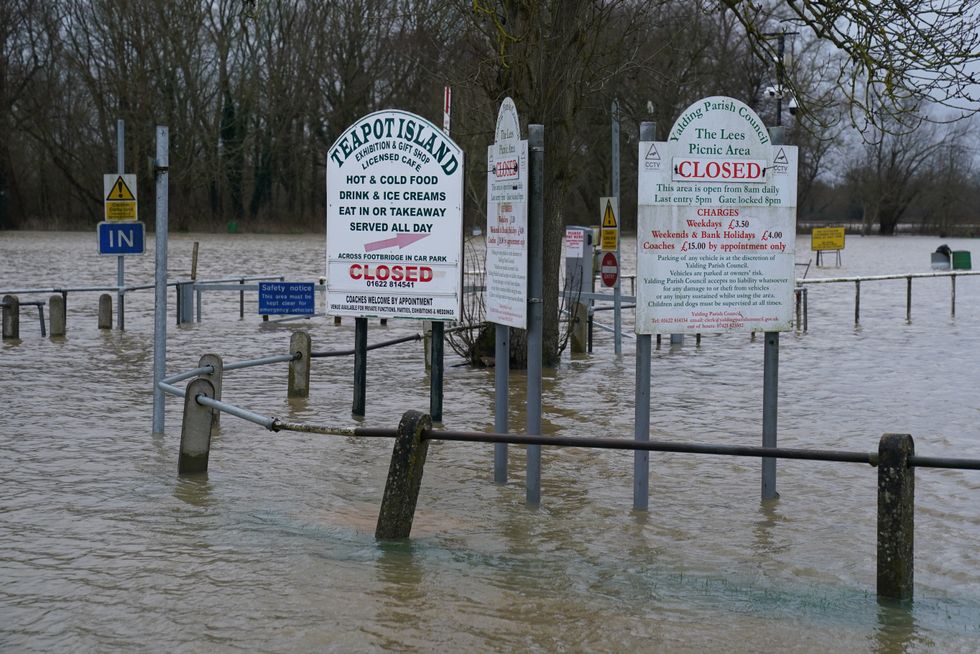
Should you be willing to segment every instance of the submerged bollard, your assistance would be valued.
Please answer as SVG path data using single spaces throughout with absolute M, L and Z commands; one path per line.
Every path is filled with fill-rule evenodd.
M 19 339 L 19 298 L 15 295 L 4 295 L 2 302 L 3 306 L 2 313 L 2 339 Z
M 914 469 L 909 462 L 914 453 L 914 442 L 909 434 L 884 434 L 879 443 L 878 478 L 877 562 L 877 595 L 881 598 L 906 601 L 913 599 L 914 560 Z
M 207 471 L 212 430 L 212 409 L 198 403 L 196 399 L 198 395 L 204 395 L 210 398 L 214 398 L 214 387 L 208 379 L 198 378 L 187 384 L 181 433 L 178 475 L 201 473 Z
M 427 453 L 428 441 L 422 439 L 422 432 L 431 428 L 431 418 L 426 414 L 415 411 L 408 411 L 401 417 L 395 442 L 375 534 L 376 539 L 392 539 L 409 538 L 423 474 L 423 470 Z
M 49 297 L 49 310 L 50 332 L 50 337 L 63 336 L 66 334 L 66 310 L 64 297 L 60 294 L 54 294 Z
M 311 339 L 308 333 L 302 332 L 294 332 L 290 339 L 289 352 L 295 354 L 299 353 L 300 357 L 289 362 L 288 375 L 288 386 L 287 397 L 309 397 Z
M 198 367 L 202 367 L 211 366 L 215 372 L 208 374 L 200 374 L 199 378 L 207 380 L 211 382 L 214 388 L 213 400 L 221 400 L 222 394 L 223 372 L 223 360 L 218 354 L 204 354 L 199 360 Z M 220 424 L 221 411 L 214 410 L 212 413 L 212 419 L 211 423 L 213 428 L 218 428 Z
M 110 294 L 103 294 L 99 296 L 98 315 L 98 329 L 111 329 L 112 325 L 112 299 Z

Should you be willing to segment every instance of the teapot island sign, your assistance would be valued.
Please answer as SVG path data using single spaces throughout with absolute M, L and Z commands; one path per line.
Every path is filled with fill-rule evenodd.
M 792 328 L 797 190 L 797 148 L 773 144 L 763 122 L 750 107 L 732 98 L 716 96 L 700 100 L 683 111 L 671 129 L 667 142 L 642 141 L 639 146 L 636 334 L 784 331 Z
M 445 321 L 461 319 L 462 259 L 462 204 L 463 154 L 458 145 L 425 118 L 403 111 L 387 110 L 366 115 L 348 128 L 328 150 L 326 161 L 327 210 L 326 223 L 326 312 L 332 315 L 395 317 Z

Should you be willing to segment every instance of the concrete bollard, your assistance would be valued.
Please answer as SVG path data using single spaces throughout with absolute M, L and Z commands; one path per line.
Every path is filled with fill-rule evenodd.
M 65 300 L 63 296 L 59 294 L 54 294 L 49 297 L 49 310 L 50 332 L 50 337 L 58 337 L 65 336 L 66 332 L 66 313 Z
M 223 360 L 219 355 L 213 354 L 205 354 L 199 360 L 198 367 L 211 366 L 215 371 L 210 374 L 200 374 L 199 378 L 205 379 L 211 382 L 214 389 L 213 399 L 217 400 L 221 400 L 222 394 L 223 372 Z M 214 429 L 220 427 L 221 411 L 213 411 L 211 424 Z
M 2 339 L 19 339 L 19 298 L 15 295 L 5 295 L 2 300 Z
M 431 419 L 428 415 L 415 411 L 409 411 L 402 415 L 398 428 L 398 434 L 395 441 L 383 498 L 379 514 L 375 536 L 377 540 L 409 538 L 423 474 L 423 470 L 427 453 L 428 441 L 422 439 L 422 432 L 431 429 Z
M 183 475 L 207 472 L 212 430 L 212 409 L 198 403 L 195 398 L 200 395 L 214 398 L 214 387 L 208 379 L 198 378 L 187 384 L 181 433 L 178 474 Z
M 296 397 L 309 397 L 311 350 L 311 337 L 306 332 L 294 332 L 290 338 L 289 352 L 294 354 L 299 353 L 300 357 L 289 362 L 288 383 L 287 396 L 291 398 Z
M 99 296 L 98 315 L 98 329 L 112 329 L 112 299 L 110 294 L 103 294 Z
M 914 453 L 914 442 L 909 434 L 884 434 L 879 442 L 878 475 L 877 566 L 877 594 L 879 598 L 906 601 L 913 599 L 914 556 L 914 469 L 909 462 Z

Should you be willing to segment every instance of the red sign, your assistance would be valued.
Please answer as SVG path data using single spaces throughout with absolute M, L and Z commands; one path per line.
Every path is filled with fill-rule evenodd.
M 619 265 L 614 252 L 606 252 L 601 261 L 600 270 L 601 280 L 606 287 L 613 287 L 617 280 L 619 273 Z

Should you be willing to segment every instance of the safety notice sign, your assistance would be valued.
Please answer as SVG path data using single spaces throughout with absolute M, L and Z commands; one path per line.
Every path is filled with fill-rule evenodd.
M 463 150 L 428 120 L 405 111 L 387 110 L 367 115 L 350 126 L 327 151 L 326 286 L 326 313 L 333 315 L 399 317 L 426 320 L 457 320 L 461 318 L 462 258 L 462 208 Z

